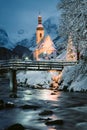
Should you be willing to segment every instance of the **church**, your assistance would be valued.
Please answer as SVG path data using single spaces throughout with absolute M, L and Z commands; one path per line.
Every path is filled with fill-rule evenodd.
M 56 51 L 55 46 L 50 36 L 49 35 L 45 36 L 45 32 L 42 22 L 42 16 L 39 15 L 38 18 L 38 24 L 36 30 L 36 46 L 33 53 L 34 60 L 45 60 L 43 59 L 47 60 L 51 59 L 56 58 Z

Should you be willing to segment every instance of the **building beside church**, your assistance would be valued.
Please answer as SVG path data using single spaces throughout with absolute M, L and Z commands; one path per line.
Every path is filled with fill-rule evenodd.
M 49 36 L 45 36 L 45 33 L 44 28 L 42 24 L 42 18 L 39 14 L 38 19 L 38 24 L 36 30 L 36 47 L 33 53 L 34 58 L 35 60 L 46 59 L 48 60 L 52 58 L 56 58 L 56 51 L 55 46 L 50 36 L 48 35 Z

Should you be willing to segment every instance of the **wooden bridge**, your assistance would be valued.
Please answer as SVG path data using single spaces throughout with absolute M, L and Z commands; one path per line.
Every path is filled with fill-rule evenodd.
M 10 73 L 10 87 L 13 92 L 16 92 L 17 90 L 16 75 L 16 73 L 19 69 L 19 71 L 23 70 L 28 71 L 26 70 L 38 71 L 42 71 L 55 70 L 62 71 L 65 66 L 72 66 L 78 63 L 76 62 L 78 61 L 68 61 L 70 62 L 66 61 L 54 61 L 56 60 L 52 61 L 48 60 L 42 61 L 34 61 L 28 60 L 30 61 L 24 61 L 19 59 L 15 60 L 11 59 L 13 60 L 1 60 L 0 63 L 0 71 L 5 71 Z
M 34 61 L 28 60 L 30 61 L 16 60 L 3 60 L 1 61 L 0 62 L 0 70 L 27 70 L 40 71 L 55 70 L 61 70 L 65 67 L 63 66 L 72 66 L 78 63 L 76 62 L 78 61 L 68 61 L 70 62 L 66 61 L 49 61 L 51 60 L 47 61 L 49 60 L 41 61 Z

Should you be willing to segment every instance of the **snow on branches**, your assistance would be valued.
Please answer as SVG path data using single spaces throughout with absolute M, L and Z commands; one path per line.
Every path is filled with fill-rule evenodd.
M 67 36 L 68 37 L 70 33 L 72 33 L 72 37 L 75 45 L 80 44 L 81 41 L 81 44 L 83 40 L 83 44 L 86 40 L 87 42 L 87 0 L 61 0 L 61 1 L 58 5 L 58 9 L 60 9 L 62 13 L 61 14 L 61 18 L 60 31 L 60 35 L 65 36 L 63 37 Z

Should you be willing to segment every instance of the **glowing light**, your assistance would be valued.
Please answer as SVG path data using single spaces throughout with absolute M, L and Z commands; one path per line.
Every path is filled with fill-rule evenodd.
M 51 95 L 52 91 L 50 90 L 44 90 L 40 92 L 40 99 L 49 100 L 54 101 L 58 101 L 58 97 L 60 97 L 61 93 L 60 92 L 56 92 L 58 93 L 54 95 Z
M 38 25 L 36 29 L 36 40 L 37 46 L 33 54 L 34 54 L 34 57 L 37 61 L 38 59 L 39 61 L 40 57 L 42 54 L 45 55 L 41 57 L 42 58 L 47 60 L 51 58 L 51 55 L 53 57 L 57 56 L 55 54 L 56 50 L 54 46 L 54 44 L 50 36 L 49 35 L 45 37 L 44 36 L 44 28 L 42 24 L 42 17 L 40 16 L 38 16 Z
M 28 60 L 30 59 L 27 57 L 25 57 L 26 62 Z
M 77 59 L 76 50 L 73 44 L 72 38 L 70 33 L 70 35 L 68 41 L 67 49 L 66 60 L 69 61 L 76 61 Z

